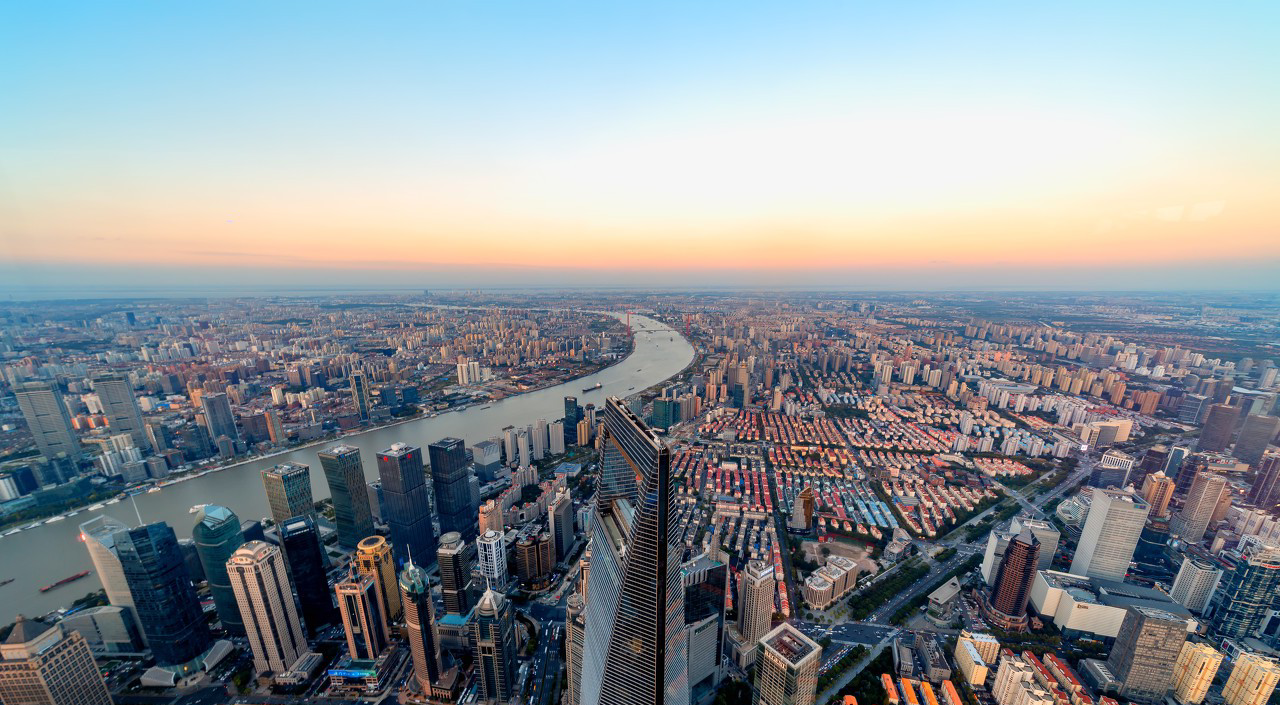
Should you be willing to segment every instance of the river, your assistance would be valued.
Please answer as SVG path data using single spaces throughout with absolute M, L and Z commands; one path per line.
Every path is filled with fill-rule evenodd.
M 631 314 L 635 334 L 635 349 L 622 361 L 593 374 L 558 385 L 493 402 L 486 409 L 478 406 L 345 436 L 340 441 L 360 448 L 366 477 L 371 481 L 377 479 L 376 453 L 399 441 L 423 447 L 443 437 L 461 437 L 470 444 L 499 434 L 506 425 L 523 426 L 545 417 L 549 422 L 563 417 L 563 396 L 576 395 L 580 404 L 593 403 L 601 407 L 607 395 L 628 396 L 676 375 L 694 359 L 694 349 L 678 332 L 651 318 Z M 0 539 L 0 580 L 13 577 L 14 581 L 0 588 L 0 625 L 20 614 L 40 615 L 70 604 L 75 599 L 101 587 L 97 574 L 41 594 L 39 588 L 94 566 L 78 538 L 78 525 L 104 513 L 130 526 L 138 524 L 132 503 L 126 500 Z M 134 499 L 144 522 L 166 521 L 182 539 L 190 536 L 194 518 L 188 511 L 195 504 L 220 504 L 230 508 L 242 519 L 258 519 L 269 514 L 260 471 L 286 460 L 310 465 L 313 494 L 317 501 L 330 495 L 316 454 L 333 443 L 325 443 L 251 461 L 194 479 L 167 486 L 161 492 L 140 494 Z M 582 390 L 599 382 L 602 387 L 583 394 Z

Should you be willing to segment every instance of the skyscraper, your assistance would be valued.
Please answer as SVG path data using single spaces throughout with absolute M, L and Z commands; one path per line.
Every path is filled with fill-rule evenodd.
M 233 442 L 239 441 L 239 435 L 228 397 L 225 393 L 202 394 L 201 402 L 205 418 L 205 422 L 211 438 L 216 443 L 220 437 L 227 437 Z
M 580 705 L 687 705 L 689 696 L 683 625 L 683 593 L 680 580 L 681 552 L 678 523 L 671 521 L 670 453 L 658 437 L 617 397 L 607 399 L 603 426 L 601 476 L 590 521 L 592 558 L 586 607 Z
M 81 458 L 81 448 L 72 426 L 70 414 L 60 391 L 49 382 L 33 381 L 17 385 L 15 394 L 20 409 L 41 455 L 52 463 L 65 462 L 69 459 L 73 464 Z M 42 484 L 47 484 L 42 478 Z
M 1183 508 L 1174 518 L 1171 524 L 1171 534 L 1181 537 L 1185 541 L 1193 544 L 1201 541 L 1222 498 L 1227 489 L 1226 476 L 1202 469 L 1195 476 Z
M 1200 451 L 1212 451 L 1217 452 L 1224 451 L 1230 445 L 1239 413 L 1239 407 L 1223 403 L 1210 405 L 1197 446 Z
M 1223 690 L 1223 697 L 1227 705 L 1266 705 L 1280 680 L 1280 666 L 1273 660 L 1255 652 L 1242 652 L 1237 656 L 1231 673 Z
M 387 623 L 392 623 L 400 618 L 402 609 L 399 591 L 396 582 L 395 560 L 392 555 L 392 549 L 383 536 L 370 536 L 360 542 L 353 562 L 358 573 L 370 576 L 374 581 L 380 607 Z
M 782 623 L 760 639 L 756 660 L 756 672 L 753 705 L 814 705 L 822 651 L 818 644 L 788 623 Z
M 1233 455 L 1243 462 L 1254 465 L 1262 458 L 1267 448 L 1280 432 L 1280 418 L 1266 415 L 1251 414 L 1246 418 L 1233 450 Z
M 1175 482 L 1162 471 L 1157 471 L 1145 478 L 1141 490 L 1143 498 L 1151 507 L 1150 515 L 1158 519 L 1167 516 L 1169 503 L 1173 495 L 1175 487 Z
M 37 620 L 29 620 L 19 615 L 8 636 L 0 646 L 0 702 L 12 705 L 112 705 L 112 700 L 85 638 L 75 631 L 64 634 L 60 627 Z
M 1038 566 L 1040 547 L 1039 541 L 1029 529 L 1024 528 L 1020 533 L 1011 539 L 997 570 L 993 586 L 987 601 L 987 616 L 1003 629 L 1023 629 L 1026 624 L 1026 606 Z
M 385 522 L 390 527 L 391 539 L 397 564 L 408 562 L 410 554 L 418 556 L 420 562 L 434 559 L 437 547 L 435 532 L 431 522 L 425 473 L 420 448 L 397 443 L 377 455 L 377 461 L 382 488 L 381 509 Z
M 508 580 L 505 541 L 502 533 L 495 531 L 488 531 L 476 540 L 479 571 L 486 579 L 488 588 L 496 590 L 503 588 Z
M 239 518 L 230 509 L 217 505 L 207 505 L 199 511 L 192 534 L 216 610 L 223 627 L 229 634 L 244 635 L 244 627 L 238 608 L 238 603 L 230 584 L 226 569 L 226 563 L 235 550 L 245 543 Z
M 573 502 L 569 492 L 562 490 L 556 497 L 548 509 L 549 529 L 552 536 L 554 552 L 554 561 L 562 563 L 566 561 L 576 539 L 576 533 L 574 527 L 574 515 Z
M 738 610 L 737 628 L 742 637 L 742 653 L 747 664 L 755 657 L 757 643 L 770 629 L 775 607 L 776 580 L 773 565 L 760 560 L 754 560 L 749 562 L 738 578 L 739 591 L 737 604 Z
M 355 548 L 361 539 L 375 534 L 368 491 L 358 448 L 342 444 L 327 449 L 318 454 L 329 488 L 334 508 L 339 545 L 348 548 Z
M 314 515 L 314 501 L 312 497 L 309 466 L 294 462 L 285 462 L 262 471 L 262 477 L 273 521 L 279 524 L 295 516 Z
M 578 591 L 569 595 L 566 604 L 565 639 L 565 659 L 567 682 L 565 705 L 579 705 L 583 655 L 585 622 L 583 616 L 584 599 Z M 718 651 L 716 655 L 717 661 L 719 656 Z
M 1208 644 L 1191 642 L 1185 642 L 1175 664 L 1173 685 L 1174 693 L 1179 702 L 1188 705 L 1197 705 L 1203 701 L 1223 659 L 1223 655 Z
M 113 537 L 113 542 L 131 592 L 138 621 L 156 661 L 161 666 L 183 664 L 201 655 L 212 643 L 202 610 L 172 528 L 161 522 L 117 532 Z
M 291 518 L 280 525 L 279 531 L 281 546 L 285 554 L 288 570 L 302 610 L 302 616 L 307 630 L 314 635 L 321 627 L 335 623 L 336 616 L 327 577 L 319 532 L 314 519 L 310 516 L 305 515 Z
M 1214 563 L 1187 555 L 1183 558 L 1181 566 L 1169 593 L 1172 599 L 1192 612 L 1199 614 L 1204 611 L 1218 585 L 1223 573 Z
M 226 569 L 242 616 L 256 671 L 282 674 L 307 651 L 282 553 L 279 549 L 262 541 L 253 541 L 239 547 L 227 561 Z
M 1211 628 L 1218 636 L 1239 639 L 1254 635 L 1274 601 L 1274 596 L 1280 589 L 1280 546 L 1269 544 L 1254 536 L 1245 536 L 1237 547 L 1223 553 L 1233 567 L 1224 573 L 1212 600 L 1215 607 Z
M 131 436 L 136 447 L 141 449 L 149 446 L 141 411 L 131 384 L 127 379 L 117 374 L 104 374 L 93 379 L 93 388 L 99 399 L 112 434 L 126 433 Z
M 126 608 L 133 613 L 133 598 L 115 547 L 115 534 L 128 529 L 125 525 L 105 514 L 80 524 L 80 536 L 89 554 L 96 573 L 103 586 L 108 602 L 112 605 Z
M 445 610 L 447 614 L 464 615 L 470 610 L 470 597 L 468 592 L 471 576 L 471 570 L 475 563 L 475 556 L 473 544 L 463 541 L 459 532 L 449 532 L 442 535 L 437 555 L 437 559 L 441 588 Z
M 1130 605 L 1127 610 L 1107 661 L 1107 666 L 1121 683 L 1120 694 L 1133 701 L 1154 703 L 1163 699 L 1172 686 L 1175 666 L 1187 634 L 1187 620 L 1166 611 L 1150 607 Z
M 728 582 L 728 570 L 726 565 L 702 554 L 682 565 L 682 582 L 684 590 L 684 618 L 691 702 L 697 702 L 712 694 L 721 681 L 721 657 L 724 652 L 724 620 Z
M 1121 582 L 1126 575 L 1150 508 L 1144 500 L 1126 491 L 1094 488 L 1092 492 L 1092 500 L 1069 572 L 1073 574 Z
M 368 381 L 365 373 L 360 370 L 354 370 L 350 376 L 350 384 L 353 400 L 356 406 L 359 417 L 361 421 L 368 421 L 370 417 L 370 398 Z
M 512 702 L 516 695 L 516 649 L 514 629 L 510 605 L 504 595 L 487 589 L 478 602 L 471 625 L 471 631 L 477 687 L 478 702 L 501 704 Z
M 399 591 L 405 614 L 405 623 L 413 664 L 413 675 L 422 693 L 430 694 L 432 684 L 438 681 L 443 670 L 440 654 L 439 640 L 436 634 L 434 611 L 429 580 L 425 571 L 410 561 L 399 575 Z
M 441 532 L 457 531 L 465 541 L 472 541 L 477 537 L 476 520 L 478 507 L 472 503 L 469 469 L 463 440 L 449 437 L 428 445 L 430 468 Z
M 349 655 L 353 659 L 376 659 L 388 645 L 388 627 L 381 608 L 381 603 L 373 576 L 351 573 L 345 580 L 334 585 L 347 642 Z
M 789 530 L 801 533 L 806 533 L 811 530 L 815 513 L 815 500 L 812 488 L 806 485 L 796 496 L 788 523 Z
M 1272 451 L 1265 454 L 1257 465 L 1257 474 L 1249 492 L 1248 500 L 1261 509 L 1270 510 L 1280 503 L 1280 451 Z

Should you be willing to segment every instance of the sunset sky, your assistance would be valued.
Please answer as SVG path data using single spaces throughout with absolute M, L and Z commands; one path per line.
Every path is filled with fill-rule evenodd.
M 0 293 L 182 286 L 195 280 L 224 287 L 623 285 L 846 286 L 852 288 L 1277 288 L 1280 276 L 1280 3 L 822 3 L 685 2 L 589 3 L 416 0 L 409 2 L 11 2 L 0 14 Z

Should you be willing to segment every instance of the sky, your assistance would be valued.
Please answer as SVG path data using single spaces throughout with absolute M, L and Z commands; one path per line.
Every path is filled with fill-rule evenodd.
M 5 2 L 0 12 L 0 288 L 7 296 L 183 287 L 244 288 L 567 286 L 816 286 L 858 289 L 1276 289 L 1280 276 L 1280 3 L 1128 2 L 1026 3 L 698 2 L 595 3 L 416 0 L 410 2 Z

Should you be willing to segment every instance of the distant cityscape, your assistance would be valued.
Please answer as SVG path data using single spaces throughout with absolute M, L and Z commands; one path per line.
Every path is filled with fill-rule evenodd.
M 13 302 L 0 306 L 0 588 L 14 621 L 0 631 L 0 703 L 102 704 L 353 703 L 536 705 L 1201 705 L 1274 703 L 1280 675 L 1280 304 L 1273 294 L 1108 294 L 585 291 L 426 291 L 388 294 Z M 182 502 L 210 482 L 230 488 L 218 501 Z

